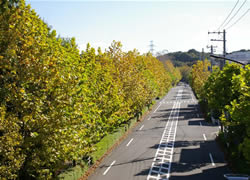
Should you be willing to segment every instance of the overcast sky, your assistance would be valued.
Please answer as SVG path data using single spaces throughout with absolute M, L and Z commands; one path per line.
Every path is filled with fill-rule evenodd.
M 143 1 L 139 0 L 135 1 L 105 1 L 103 0 L 95 1 L 75 0 L 77 1 L 63 0 L 39 0 L 30 0 L 26 3 L 30 3 L 32 8 L 39 14 L 41 18 L 55 29 L 60 36 L 67 37 L 75 37 L 78 45 L 80 49 L 85 49 L 88 42 L 95 48 L 100 46 L 103 50 L 109 46 L 113 40 L 122 41 L 124 51 L 136 48 L 142 53 L 148 52 L 150 41 L 153 40 L 155 47 L 155 52 L 166 50 L 170 52 L 177 51 L 186 51 L 193 48 L 200 51 L 203 47 L 207 51 L 206 46 L 212 44 L 208 39 L 222 37 L 208 35 L 208 31 L 213 31 L 217 29 L 225 19 L 234 6 L 237 0 L 218 1 L 214 0 L 180 0 L 170 1 L 166 0 L 158 1 Z M 243 49 L 250 49 L 250 11 L 239 22 L 227 30 L 226 39 L 227 37 L 227 52 Z M 235 18 L 228 24 L 228 27 L 244 14 L 250 7 L 250 3 L 246 2 Z M 212 43 L 218 46 L 217 52 L 222 52 L 222 42 Z M 244 0 L 240 0 L 234 12 L 240 7 Z

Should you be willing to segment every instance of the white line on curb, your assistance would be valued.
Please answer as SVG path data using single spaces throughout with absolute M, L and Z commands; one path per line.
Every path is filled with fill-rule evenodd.
M 103 175 L 107 175 L 106 174 L 113 165 L 114 165 L 116 161 L 113 161 L 111 164 L 106 170 L 103 174 Z
M 203 134 L 203 137 L 205 141 L 207 140 L 206 136 L 207 135 Z
M 133 137 L 127 144 L 126 146 L 129 146 L 130 144 L 133 140 Z
M 209 153 L 210 159 L 213 166 L 215 166 L 212 155 L 210 154 L 212 153 Z
M 142 130 L 144 126 L 143 124 L 139 130 Z

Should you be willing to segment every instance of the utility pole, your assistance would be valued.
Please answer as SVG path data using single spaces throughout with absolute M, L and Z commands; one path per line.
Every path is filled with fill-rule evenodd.
M 226 32 L 224 28 L 223 33 L 223 57 L 226 58 Z M 225 58 L 223 61 L 223 66 L 225 66 Z
M 218 35 L 223 34 L 223 39 L 211 39 L 211 41 L 223 41 L 223 56 L 225 59 L 226 55 L 226 32 L 224 28 L 223 32 L 218 31 L 220 32 L 208 32 L 208 34 L 220 34 Z M 222 62 L 221 60 L 220 67 L 220 69 L 224 69 L 223 68 L 225 64 L 225 60 L 224 58 Z
M 210 55 L 213 55 L 215 51 L 215 50 L 213 49 L 218 47 L 216 46 L 211 45 L 206 47 L 209 49 L 210 49 Z M 212 73 L 213 69 L 213 60 L 214 59 L 210 58 L 211 68 L 210 70 Z
M 204 52 L 204 48 L 202 48 L 202 56 L 201 54 L 202 58 L 201 60 L 203 61 L 203 72 L 205 72 L 205 63 Z

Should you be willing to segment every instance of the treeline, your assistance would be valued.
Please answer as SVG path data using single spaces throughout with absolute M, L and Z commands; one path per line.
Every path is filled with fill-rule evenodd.
M 197 62 L 197 59 L 201 59 L 201 57 L 202 53 L 193 49 L 188 50 L 190 51 L 185 52 L 181 52 L 181 51 L 169 53 L 161 55 L 158 55 L 157 58 L 158 59 L 163 62 L 165 62 L 167 60 L 171 60 L 175 67 L 176 65 L 177 67 L 184 66 L 191 66 Z M 209 54 L 208 53 L 204 53 L 204 58 L 208 58 L 209 56 Z
M 166 67 L 170 68 L 167 71 L 163 64 L 150 54 L 141 55 L 135 50 L 127 52 L 122 52 L 120 42 L 113 42 L 107 51 L 102 52 L 100 48 L 96 51 L 88 45 L 85 51 L 79 52 L 74 38 L 70 39 L 59 38 L 54 30 L 50 29 L 48 25 L 42 21 L 32 8 L 23 1 L 6 1 L 1 3 L 0 26 L 0 146 L 0 179 L 49 179 L 56 176 L 64 165 L 72 161 L 76 164 L 95 150 L 94 145 L 106 135 L 112 132 L 121 125 L 128 123 L 130 119 L 138 115 L 144 107 L 152 103 L 154 98 L 162 96 L 182 77 L 169 61 Z
M 205 62 L 199 61 L 193 67 L 191 73 L 191 85 L 203 106 L 207 112 L 208 117 L 219 118 L 221 123 L 221 133 L 219 137 L 225 148 L 230 163 L 236 172 L 245 173 L 250 174 L 250 101 L 250 64 L 243 67 L 241 65 L 233 64 L 227 64 L 222 70 L 216 69 L 211 73 L 207 71 L 209 64 L 206 60 Z

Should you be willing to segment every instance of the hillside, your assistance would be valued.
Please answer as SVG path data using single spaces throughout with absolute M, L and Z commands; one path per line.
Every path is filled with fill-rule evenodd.
M 180 51 L 176 52 L 173 52 L 158 56 L 157 57 L 160 61 L 165 62 L 167 60 L 171 60 L 175 66 L 179 66 L 186 65 L 190 66 L 194 64 L 197 60 L 201 59 L 201 52 L 197 51 L 194 49 L 190 49 L 189 51 L 185 52 Z M 204 53 L 205 58 L 209 57 L 209 55 L 208 53 Z

